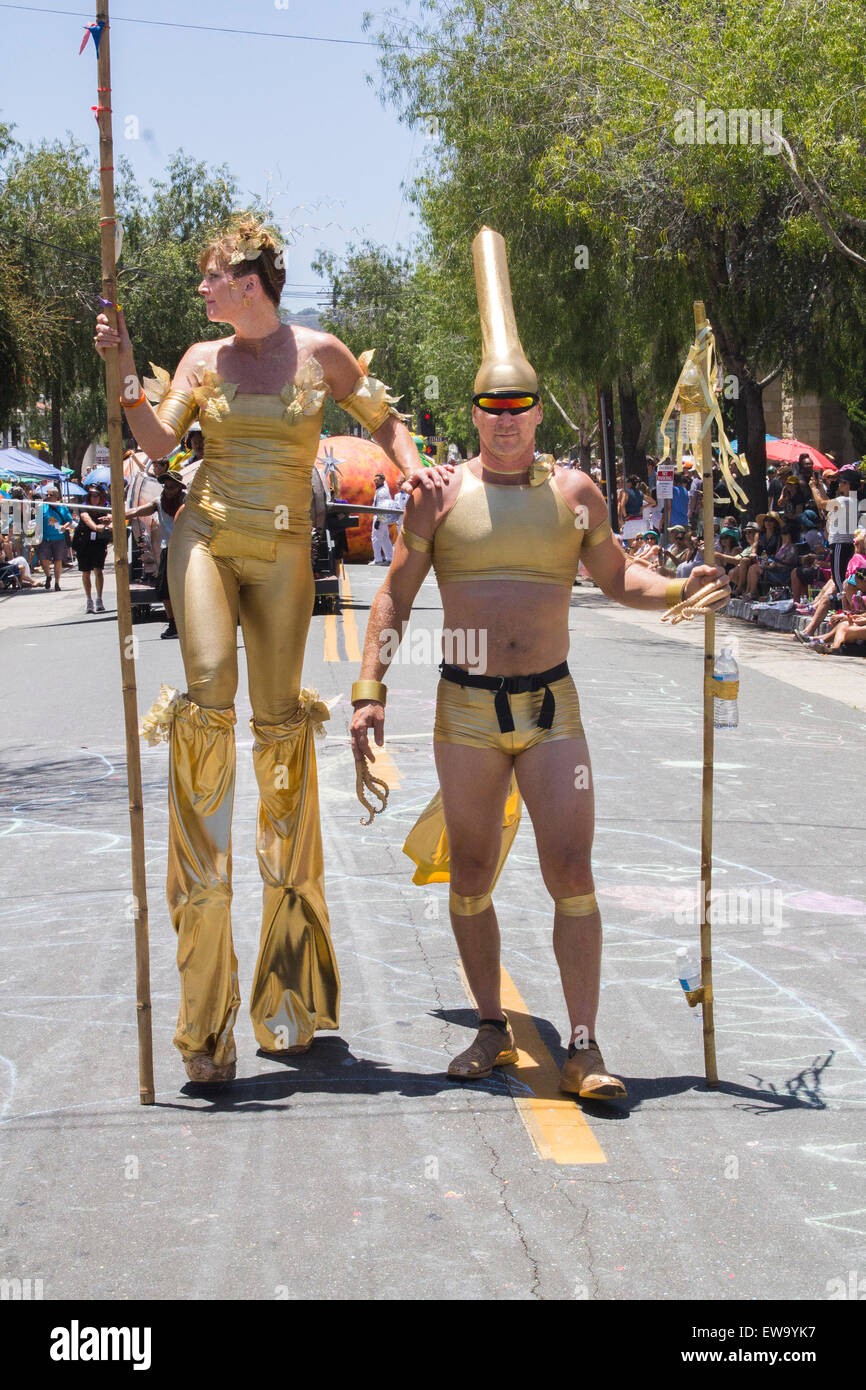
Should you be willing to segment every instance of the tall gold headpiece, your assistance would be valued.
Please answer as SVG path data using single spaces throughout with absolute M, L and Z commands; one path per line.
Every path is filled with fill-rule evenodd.
M 477 293 L 482 332 L 482 362 L 475 379 L 474 394 L 508 391 L 538 394 L 538 383 L 536 375 L 522 349 L 514 315 L 505 244 L 500 234 L 485 226 L 479 232 L 472 243 Z

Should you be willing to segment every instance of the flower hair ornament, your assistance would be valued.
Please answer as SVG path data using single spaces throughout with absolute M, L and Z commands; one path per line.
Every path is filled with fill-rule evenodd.
M 264 236 L 260 233 L 249 237 L 240 237 L 236 248 L 229 258 L 229 265 L 235 265 L 258 258 L 261 254 L 264 243 Z

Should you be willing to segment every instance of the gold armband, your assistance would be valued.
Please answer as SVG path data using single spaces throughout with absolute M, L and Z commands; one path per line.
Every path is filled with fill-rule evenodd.
M 401 532 L 404 542 L 409 549 L 417 551 L 418 553 L 430 555 L 433 550 L 433 543 L 431 539 L 421 537 L 409 530 L 404 526 Z
M 352 686 L 350 699 L 352 703 L 364 701 L 376 701 L 386 706 L 387 687 L 383 683 L 373 680 L 357 680 Z
M 683 579 L 677 579 L 669 582 L 666 587 L 665 594 L 665 606 L 668 608 L 672 607 L 678 603 L 683 599 L 687 580 Z
M 606 519 L 590 530 L 586 531 L 583 536 L 582 547 L 593 547 L 603 542 L 612 533 L 609 521 L 610 520 Z
M 387 397 L 387 388 L 380 380 L 370 377 L 360 377 L 353 392 L 346 397 L 337 401 L 337 405 L 347 412 L 371 434 L 375 433 L 389 417 L 392 413 L 392 406 Z
M 174 431 L 178 441 L 185 435 L 198 414 L 198 407 L 190 393 L 172 389 L 167 392 L 156 411 L 157 417 Z

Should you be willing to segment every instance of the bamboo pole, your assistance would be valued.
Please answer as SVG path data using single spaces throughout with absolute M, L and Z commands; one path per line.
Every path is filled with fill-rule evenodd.
M 105 353 L 108 428 L 110 459 L 112 524 L 114 540 L 118 631 L 126 743 L 134 912 L 140 1104 L 154 1104 L 152 1032 L 143 810 L 135 665 L 135 641 L 132 632 L 122 461 L 123 447 L 120 399 L 121 389 L 118 349 L 110 346 Z M 115 215 L 111 105 L 110 44 L 107 0 L 98 0 L 96 21 L 103 24 L 98 50 L 97 114 L 100 156 L 102 296 L 108 302 L 105 311 L 113 328 L 117 326 L 116 305 Z
M 717 1088 L 718 1076 L 715 1043 L 713 1001 L 711 927 L 709 916 L 712 870 L 714 723 L 713 677 L 715 657 L 715 613 L 707 612 L 704 616 L 702 811 L 701 824 L 701 902 L 700 923 L 701 945 L 701 997 L 705 1075 L 708 1088 Z M 703 492 L 703 558 L 706 565 L 715 566 L 713 469 L 709 409 L 701 408 L 700 458 Z M 698 333 L 707 325 L 704 303 L 697 300 L 694 304 L 695 327 Z M 711 390 L 706 371 L 706 356 L 702 354 L 699 364 L 701 376 L 707 388 Z

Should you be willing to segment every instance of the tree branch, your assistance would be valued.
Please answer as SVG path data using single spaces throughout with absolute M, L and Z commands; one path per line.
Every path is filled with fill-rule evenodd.
M 836 249 L 844 256 L 860 266 L 866 267 L 866 258 L 845 244 L 833 229 L 817 196 L 808 186 L 800 175 L 793 149 L 787 141 L 770 125 L 769 130 L 779 143 L 792 179 L 798 189 L 806 200 L 814 216 Z

